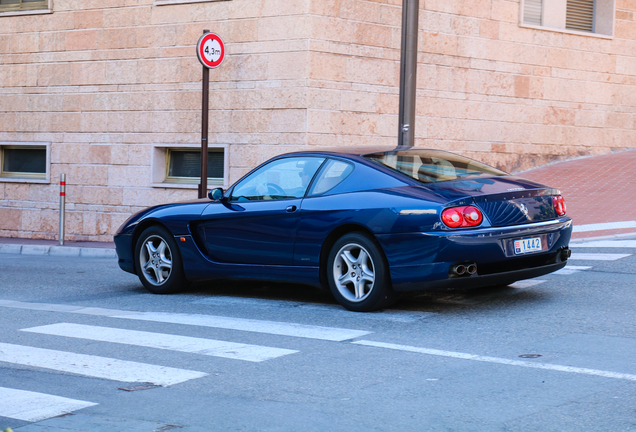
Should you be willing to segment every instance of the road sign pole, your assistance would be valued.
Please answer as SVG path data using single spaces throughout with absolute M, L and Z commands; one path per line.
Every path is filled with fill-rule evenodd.
M 419 0 L 403 0 L 403 10 L 401 51 L 400 84 L 399 117 L 398 145 L 403 146 L 414 146 L 414 139 L 416 100 L 417 76 L 417 63 L 419 20 Z
M 201 176 L 200 180 L 198 198 L 204 198 L 207 194 L 207 181 L 208 175 L 207 171 L 208 161 L 208 134 L 209 104 L 209 68 L 204 65 L 202 67 L 203 71 L 202 88 L 202 121 L 201 144 Z M 203 34 L 209 33 L 209 30 L 204 30 Z
M 201 152 L 201 177 L 199 186 L 198 197 L 203 199 L 207 194 L 207 182 L 208 174 L 207 170 L 208 164 L 208 129 L 209 107 L 209 69 L 218 67 L 223 63 L 225 55 L 225 47 L 221 38 L 208 30 L 204 30 L 202 35 L 197 44 L 197 57 L 203 66 L 202 91 L 202 113 Z

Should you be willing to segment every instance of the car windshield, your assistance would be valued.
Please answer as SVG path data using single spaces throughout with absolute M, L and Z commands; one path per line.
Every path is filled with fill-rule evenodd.
M 413 149 L 367 154 L 363 157 L 386 166 L 418 181 L 424 183 L 431 183 L 469 178 L 508 175 L 505 172 L 468 158 L 454 154 L 438 150 Z

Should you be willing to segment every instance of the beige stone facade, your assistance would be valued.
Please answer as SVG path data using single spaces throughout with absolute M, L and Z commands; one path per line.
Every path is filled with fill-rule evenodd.
M 49 11 L 0 13 L 0 145 L 38 144 L 47 148 L 47 179 L 36 181 L 0 177 L 0 236 L 57 238 L 60 173 L 67 174 L 67 239 L 110 241 L 117 227 L 135 210 L 154 204 L 196 198 L 196 186 L 164 183 L 166 148 L 198 147 L 200 140 L 202 68 L 195 54 L 195 44 L 205 28 L 224 37 L 228 54 L 223 65 L 210 73 L 210 146 L 223 148 L 226 168 L 223 183 L 228 186 L 255 165 L 278 153 L 313 146 L 396 144 L 401 26 L 401 0 L 99 0 L 49 0 Z M 611 0 L 613 13 L 604 18 L 604 35 L 522 24 L 523 0 L 420 0 L 420 22 L 416 146 L 451 150 L 517 172 L 557 160 L 636 147 L 636 0 Z

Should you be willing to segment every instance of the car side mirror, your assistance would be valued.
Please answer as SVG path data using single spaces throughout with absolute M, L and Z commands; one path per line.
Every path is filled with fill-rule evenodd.
M 208 198 L 213 201 L 221 201 L 224 197 L 224 192 L 222 188 L 215 188 L 208 193 Z

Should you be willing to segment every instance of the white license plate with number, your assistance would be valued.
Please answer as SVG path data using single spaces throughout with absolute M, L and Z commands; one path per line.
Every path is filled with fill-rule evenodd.
M 542 249 L 542 244 L 541 237 L 532 238 L 516 240 L 515 239 L 514 244 L 515 254 L 523 254 L 532 252 L 541 251 Z

